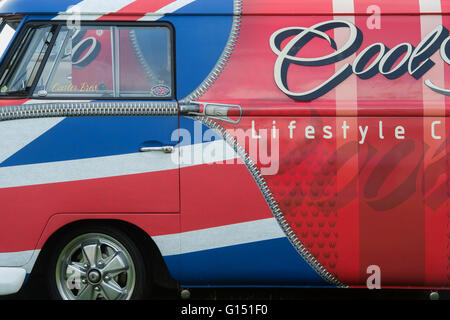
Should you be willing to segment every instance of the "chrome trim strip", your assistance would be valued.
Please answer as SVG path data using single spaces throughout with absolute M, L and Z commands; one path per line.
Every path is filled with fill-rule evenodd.
M 47 117 L 93 116 L 120 116 L 128 115 L 132 116 L 143 115 L 161 116 L 166 115 L 178 115 L 178 104 L 175 102 L 150 102 L 134 101 L 118 102 L 65 102 L 28 104 L 0 107 L 0 121 L 19 119 Z

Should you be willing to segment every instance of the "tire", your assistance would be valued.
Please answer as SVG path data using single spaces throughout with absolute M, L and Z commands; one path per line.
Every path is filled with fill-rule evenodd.
M 51 299 L 60 300 L 136 300 L 146 298 L 150 288 L 149 276 L 150 272 L 140 251 L 130 237 L 118 228 L 109 226 L 95 225 L 84 225 L 66 232 L 56 240 L 56 245 L 51 249 L 46 278 Z

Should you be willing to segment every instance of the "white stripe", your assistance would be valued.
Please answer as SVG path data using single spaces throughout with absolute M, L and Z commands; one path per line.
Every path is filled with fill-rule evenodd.
M 156 21 L 164 17 L 164 14 L 149 13 L 142 17 L 143 18 L 138 19 L 138 21 Z
M 254 221 L 234 224 L 187 232 L 153 237 L 153 239 L 160 250 L 163 256 L 181 254 L 236 245 L 266 240 L 281 238 L 285 237 L 285 235 L 277 222 L 275 218 L 268 218 Z
M 333 12 L 336 14 L 353 14 L 354 12 L 354 5 L 353 0 L 333 0 Z
M 34 250 L 32 255 L 28 262 L 26 264 L 22 266 L 26 270 L 27 274 L 30 274 L 36 262 L 41 250 Z
M 419 2 L 421 13 L 420 19 L 421 29 L 421 38 L 423 39 L 438 26 L 442 24 L 442 15 L 427 15 L 426 13 L 441 13 L 441 5 L 440 0 L 419 0 Z M 445 96 L 437 94 L 430 89 L 424 82 L 423 85 L 423 99 L 424 115 L 426 116 L 433 112 L 434 109 L 438 108 L 442 116 L 445 116 Z M 423 76 L 423 81 L 428 80 L 432 80 L 432 82 L 441 87 L 444 87 L 445 82 L 444 71 L 444 62 L 440 56 L 439 49 L 431 56 L 431 60 L 436 64 Z
M 211 163 L 225 161 L 238 158 L 236 153 L 223 139 L 211 142 L 192 145 L 175 148 L 176 152 L 170 154 L 166 154 L 162 152 L 143 152 L 102 157 L 63 161 L 4 167 L 0 168 L 0 188 L 14 187 L 74 181 L 119 176 L 151 172 L 175 169 L 180 166 L 185 167 Z M 179 164 L 178 156 L 183 154 L 194 155 L 189 157 L 190 161 L 185 161 Z
M 441 0 L 419 0 L 420 13 L 441 13 Z
M 23 284 L 26 276 L 26 271 L 22 268 L 14 268 L 6 267 L 8 268 L 0 267 L 0 295 L 6 295 L 13 294 L 19 291 Z
M 358 128 L 358 122 L 357 113 L 358 107 L 357 84 L 357 77 L 352 75 L 341 84 L 337 86 L 335 90 L 336 110 L 336 124 L 340 126 L 342 123 L 342 119 L 348 122 L 348 125 L 353 128 Z M 347 14 L 343 16 L 335 16 L 335 19 L 347 21 L 355 25 L 354 6 L 353 0 L 333 0 L 333 12 L 336 14 Z M 340 185 L 345 185 L 351 181 L 347 180 L 349 176 L 358 176 L 358 157 L 354 157 L 348 161 L 349 169 L 337 171 L 336 178 Z M 338 28 L 334 30 L 334 35 L 337 47 L 340 48 L 348 41 L 349 33 L 346 28 Z M 355 59 L 356 53 L 349 57 L 335 64 L 335 70 L 337 71 L 347 63 L 351 65 Z M 348 140 L 344 138 L 342 134 L 337 134 L 336 139 L 336 149 L 339 150 Z M 348 131 L 348 139 L 352 141 L 358 141 L 358 129 Z M 358 222 L 358 211 L 353 210 L 351 214 L 351 218 Z M 358 144 L 356 143 L 352 150 L 357 156 L 358 152 Z M 352 250 L 351 253 L 356 256 L 359 250 Z M 352 241 L 359 241 L 356 237 L 352 237 Z M 345 118 L 341 116 L 345 114 Z M 360 188 L 358 183 L 357 188 Z
M 123 8 L 136 1 L 137 0 L 85 0 L 69 8 L 65 12 L 61 12 L 52 20 L 66 19 L 69 17 L 72 19 L 78 15 L 83 15 L 83 18 L 84 19 L 95 20 L 107 14 L 119 11 Z M 91 15 L 88 17 L 84 15 Z M 101 13 L 98 12 L 101 10 Z
M 138 20 L 141 21 L 155 21 L 163 17 L 164 15 L 165 14 L 172 13 L 189 4 L 197 0 L 177 0 L 152 13 L 148 13 L 143 17 Z
M 29 251 L 12 252 L 4 253 L 0 253 L 0 267 L 23 267 L 27 273 L 31 273 L 31 271 L 35 263 L 40 252 L 40 250 L 27 250 Z
M 29 262 L 32 257 L 34 253 L 34 250 L 30 250 L 28 251 L 13 252 L 7 253 L 0 253 L 0 267 L 18 267 L 23 266 Z
M 28 119 L 9 121 L 0 121 L 0 163 L 2 162 L 21 149 L 41 135 L 49 130 L 62 121 L 65 118 L 59 117 L 61 118 L 50 118 Z
M 357 78 L 353 75 L 335 88 L 336 96 L 336 112 L 338 116 L 342 114 L 342 110 L 351 109 L 351 113 L 356 115 L 357 111 Z M 333 18 L 340 20 L 345 20 L 355 25 L 355 19 L 353 15 L 354 11 L 354 5 L 353 0 L 333 0 L 333 12 L 336 14 L 349 14 L 345 16 L 336 16 Z M 349 36 L 349 32 L 347 28 L 338 28 L 334 30 L 334 38 L 338 48 L 343 46 L 348 40 Z M 339 62 L 335 63 L 335 70 L 337 71 L 342 68 L 345 64 L 351 64 L 354 60 L 357 54 L 354 54 L 349 57 Z

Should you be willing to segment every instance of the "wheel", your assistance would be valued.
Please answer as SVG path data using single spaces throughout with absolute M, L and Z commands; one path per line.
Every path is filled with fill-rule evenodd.
M 147 278 L 148 271 L 141 253 L 129 236 L 119 229 L 105 226 L 91 226 L 70 231 L 57 241 L 59 242 L 52 251 L 47 276 L 51 297 L 55 299 L 72 300 L 121 300 L 140 299 L 144 298 L 149 289 Z

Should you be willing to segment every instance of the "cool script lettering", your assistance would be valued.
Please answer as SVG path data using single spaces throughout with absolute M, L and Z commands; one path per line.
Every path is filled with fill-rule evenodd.
M 368 79 L 379 73 L 390 79 L 396 79 L 408 72 L 414 79 L 419 79 L 436 64 L 430 58 L 438 49 L 442 59 L 450 65 L 450 43 L 449 30 L 441 25 L 432 30 L 416 47 L 409 43 L 401 43 L 391 49 L 382 43 L 374 43 L 361 51 L 356 57 L 352 64 L 348 63 L 342 66 L 335 74 L 315 88 L 305 92 L 294 92 L 289 89 L 287 81 L 287 76 L 290 65 L 294 64 L 304 66 L 320 66 L 329 65 L 341 61 L 354 54 L 360 47 L 363 41 L 363 33 L 352 23 L 339 20 L 331 20 L 316 24 L 308 28 L 304 27 L 290 27 L 281 29 L 273 33 L 270 39 L 270 45 L 272 50 L 277 56 L 274 68 L 274 75 L 275 81 L 280 90 L 293 99 L 300 101 L 309 101 L 322 96 L 341 83 L 351 75 L 355 74 L 362 79 Z M 298 56 L 299 51 L 312 40 L 317 37 L 326 40 L 334 50 L 331 54 L 310 58 Z M 349 36 L 345 44 L 338 48 L 335 41 L 326 32 L 336 28 L 349 28 Z M 450 89 L 440 88 L 427 78 L 424 83 L 432 90 L 440 94 L 450 96 Z M 283 41 L 290 38 L 281 49 Z

